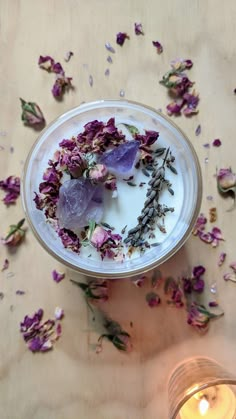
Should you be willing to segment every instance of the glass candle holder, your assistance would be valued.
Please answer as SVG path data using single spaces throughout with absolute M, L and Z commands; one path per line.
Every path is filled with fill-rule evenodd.
M 197 357 L 186 360 L 177 366 L 171 375 L 168 385 L 169 411 L 169 419 L 236 419 L 236 376 L 229 372 L 215 361 L 211 359 L 203 357 Z
M 184 133 L 170 120 L 159 112 L 146 106 L 132 102 L 117 100 L 105 100 L 82 105 L 65 113 L 47 126 L 33 146 L 25 163 L 21 192 L 23 205 L 29 225 L 42 246 L 53 256 L 70 268 L 89 276 L 107 278 L 125 278 L 137 275 L 154 268 L 165 261 L 180 249 L 190 234 L 198 216 L 201 202 L 202 190 L 201 172 L 197 156 L 190 142 Z M 173 195 L 165 190 L 162 197 L 164 205 L 169 202 L 174 209 L 170 216 L 166 216 L 166 234 L 157 233 L 157 247 L 150 246 L 144 253 L 134 252 L 131 257 L 127 257 L 122 263 L 105 258 L 102 260 L 94 251 L 88 259 L 89 252 L 82 251 L 78 254 L 64 247 L 51 223 L 47 222 L 44 213 L 36 208 L 34 199 L 44 172 L 48 165 L 48 160 L 52 158 L 62 139 L 69 138 L 83 132 L 85 124 L 96 119 L 105 123 L 111 118 L 115 118 L 116 125 L 123 124 L 134 126 L 141 132 L 148 130 L 158 131 L 160 135 L 158 139 L 158 147 L 169 147 L 176 159 L 175 166 L 178 176 L 168 171 L 168 181 L 173 182 Z M 135 226 L 142 209 L 145 198 L 145 188 L 132 188 L 122 185 L 121 190 L 119 186 L 118 205 L 106 205 L 104 217 L 104 221 L 115 228 L 115 232 L 120 232 L 126 224 L 127 231 Z M 149 179 L 143 175 L 140 170 L 138 174 L 143 177 L 138 178 L 137 184 L 142 181 L 147 185 Z

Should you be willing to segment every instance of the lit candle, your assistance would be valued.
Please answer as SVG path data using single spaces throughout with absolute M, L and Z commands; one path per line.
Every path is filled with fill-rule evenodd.
M 236 400 L 235 395 L 229 386 L 225 385 L 217 385 L 205 389 L 194 394 L 183 406 L 179 412 L 180 419 L 232 419 L 236 418 Z

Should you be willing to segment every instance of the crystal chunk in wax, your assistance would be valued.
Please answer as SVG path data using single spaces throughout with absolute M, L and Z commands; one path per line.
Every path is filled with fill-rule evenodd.
M 138 140 L 133 140 L 119 145 L 112 150 L 105 153 L 101 156 L 100 161 L 101 163 L 105 164 L 107 168 L 115 174 L 124 175 L 131 171 L 133 167 L 136 160 L 137 152 L 140 144 Z
M 99 185 L 92 185 L 90 181 L 84 178 L 77 179 L 72 179 L 64 182 L 59 191 L 59 199 L 57 209 L 57 216 L 59 220 L 59 224 L 61 228 L 63 227 L 71 230 L 75 230 L 88 224 L 89 220 L 95 220 L 98 224 L 101 220 L 103 215 L 103 188 Z

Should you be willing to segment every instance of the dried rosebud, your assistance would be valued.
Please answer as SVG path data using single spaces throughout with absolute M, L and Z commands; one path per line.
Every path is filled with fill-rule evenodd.
M 72 280 L 70 281 L 79 287 L 84 293 L 86 299 L 92 302 L 96 301 L 105 302 L 108 300 L 108 283 L 106 280 L 102 280 L 96 279 L 97 280 L 92 280 L 87 283 L 83 283 Z
M 204 291 L 205 283 L 203 279 L 198 277 L 199 278 L 194 279 L 193 282 L 193 290 L 199 293 L 202 293 Z
M 131 352 L 132 346 L 129 334 L 123 330 L 118 322 L 105 318 L 104 328 L 105 327 L 107 331 L 108 332 L 103 334 L 99 337 L 98 341 L 101 345 L 103 338 L 107 339 L 119 350 L 127 352 Z
M 220 192 L 225 192 L 231 189 L 231 188 L 235 188 L 236 184 L 236 174 L 233 173 L 231 168 L 227 169 L 220 169 L 218 173 L 217 174 L 217 185 Z
M 87 177 L 92 181 L 95 183 L 104 182 L 106 179 L 108 175 L 108 171 L 107 167 L 103 164 L 97 164 L 87 171 L 88 173 Z
M 175 114 L 176 115 L 180 114 L 181 110 L 184 105 L 184 100 L 180 98 L 174 101 L 167 105 L 166 109 L 168 114 L 171 115 Z
M 96 226 L 90 238 L 91 244 L 98 249 L 108 240 L 109 236 L 108 232 L 103 228 L 99 226 Z
M 160 299 L 159 295 L 153 292 L 148 292 L 150 293 L 146 294 L 146 300 L 149 306 L 149 307 L 153 308 L 151 307 L 155 307 L 157 306 L 161 303 L 161 299 Z
M 200 332 L 204 332 L 208 330 L 210 320 L 216 318 L 220 317 L 225 313 L 217 314 L 219 315 L 209 312 L 206 308 L 206 307 L 195 302 L 193 302 L 190 306 L 188 310 L 188 315 L 187 322 L 197 330 Z
M 37 125 L 41 125 L 45 124 L 45 119 L 41 110 L 39 106 L 35 103 L 31 102 L 27 102 L 20 98 L 22 110 L 21 120 L 27 125 L 33 126 Z
M 125 33 L 119 32 L 118 34 L 117 32 L 116 39 L 116 43 L 121 46 L 124 44 L 125 40 L 125 39 L 129 39 L 129 36 Z
M 23 226 L 25 219 L 22 219 L 18 224 L 14 225 L 10 225 L 9 229 L 9 233 L 7 235 L 2 241 L 3 244 L 7 246 L 12 247 L 16 246 L 20 244 L 24 238 L 26 230 L 21 228 Z

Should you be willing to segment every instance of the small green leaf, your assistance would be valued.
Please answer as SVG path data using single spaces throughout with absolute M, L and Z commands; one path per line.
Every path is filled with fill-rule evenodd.
M 139 132 L 138 128 L 134 126 L 129 124 L 123 123 L 123 124 L 129 131 L 132 135 L 139 134 Z

